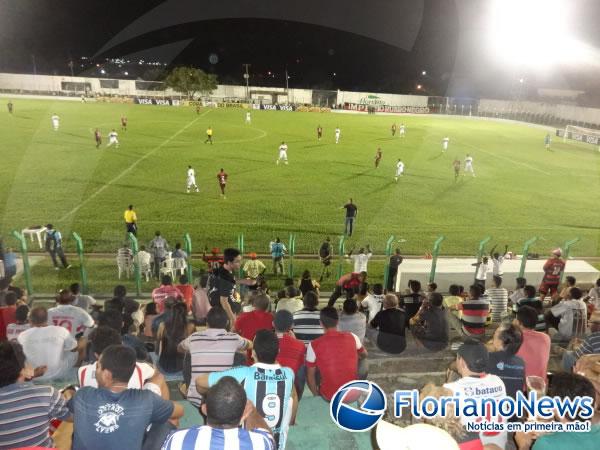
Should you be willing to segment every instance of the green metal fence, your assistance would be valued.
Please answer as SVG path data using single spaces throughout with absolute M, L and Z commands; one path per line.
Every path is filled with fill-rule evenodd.
M 87 273 L 85 265 L 84 256 L 84 249 L 82 240 L 80 236 L 76 232 L 72 232 L 72 236 L 76 243 L 76 249 L 78 256 L 79 262 L 80 282 L 81 286 L 81 290 L 83 294 L 87 294 L 89 292 L 88 283 Z
M 445 236 L 441 235 L 434 243 L 432 254 L 432 261 L 430 273 L 429 278 L 429 283 L 433 283 L 435 279 L 436 270 L 438 257 L 440 252 L 441 244 L 445 239 Z

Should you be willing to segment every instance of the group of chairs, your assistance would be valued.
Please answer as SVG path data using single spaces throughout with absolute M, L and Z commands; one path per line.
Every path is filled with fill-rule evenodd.
M 176 279 L 180 275 L 186 274 L 187 264 L 185 258 L 175 257 L 174 259 L 170 251 L 162 262 L 159 271 L 160 275 L 170 275 L 172 279 Z M 128 279 L 134 271 L 134 259 L 129 255 L 119 253 L 116 258 L 118 271 L 118 278 L 121 279 L 121 276 L 125 274 Z M 151 259 L 140 261 L 140 271 L 148 283 L 152 275 Z

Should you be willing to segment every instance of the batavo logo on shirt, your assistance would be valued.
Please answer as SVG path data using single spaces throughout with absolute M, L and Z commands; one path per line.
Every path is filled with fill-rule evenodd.
M 120 417 L 124 415 L 124 411 L 123 407 L 117 404 L 106 404 L 98 408 L 98 421 L 94 424 L 97 432 L 107 434 L 116 431 L 119 427 L 118 421 Z

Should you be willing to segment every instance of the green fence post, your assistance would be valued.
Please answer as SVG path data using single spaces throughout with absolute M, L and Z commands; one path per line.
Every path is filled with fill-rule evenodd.
M 482 259 L 485 247 L 485 245 L 492 239 L 489 236 L 480 241 L 478 249 L 477 258 L 477 262 L 480 262 Z M 476 276 L 478 268 L 476 265 L 475 272 L 475 276 Z
M 80 267 L 80 275 L 82 294 L 88 294 L 88 284 L 87 273 L 84 262 L 83 251 L 83 243 L 81 238 L 76 232 L 72 232 L 72 236 L 76 243 L 76 250 L 78 255 Z
M 579 238 L 578 237 L 566 242 L 564 247 L 565 247 L 563 256 L 565 261 L 565 269 L 566 267 L 566 263 L 569 257 L 571 247 L 581 239 Z M 560 283 L 562 283 L 564 275 L 564 268 L 560 276 Z
M 19 245 L 21 253 L 23 264 L 23 272 L 25 281 L 25 285 L 29 296 L 31 297 L 33 294 L 32 282 L 31 277 L 31 271 L 28 256 L 27 244 L 25 239 L 22 233 L 15 230 L 11 232 L 15 239 L 19 241 Z
M 133 255 L 134 267 L 134 274 L 136 287 L 136 291 L 138 298 L 141 294 L 141 269 L 137 255 L 139 250 L 138 246 L 138 242 L 137 237 L 133 233 L 129 232 L 128 237 L 130 242 Z
M 435 279 L 435 275 L 436 271 L 437 261 L 441 245 L 441 243 L 445 240 L 445 236 L 442 235 L 435 241 L 432 252 L 432 261 L 430 273 L 429 278 L 429 283 L 433 283 Z
M 190 233 L 185 233 L 184 238 L 184 240 L 185 250 L 188 256 L 187 261 L 187 269 L 188 281 L 193 284 L 193 276 L 191 260 L 192 248 L 191 238 L 189 234 Z
M 385 250 L 386 260 L 384 267 L 384 287 L 387 287 L 388 280 L 389 276 L 388 271 L 389 273 L 389 259 L 391 255 L 392 250 L 392 246 L 395 239 L 394 235 L 391 235 L 387 242 Z
M 532 238 L 525 242 L 523 250 L 522 258 L 518 277 L 522 278 L 524 275 L 530 246 L 534 244 L 538 239 L 538 237 L 532 237 Z
M 289 264 L 289 277 L 293 279 L 294 273 L 293 266 L 295 251 L 295 236 L 292 232 L 289 237 L 289 241 L 288 244 L 289 248 L 288 251 L 290 259 Z
M 340 240 L 338 250 L 339 257 L 338 272 L 338 280 L 343 274 L 344 257 L 345 253 L 345 245 L 346 237 L 347 236 L 344 235 L 340 236 Z

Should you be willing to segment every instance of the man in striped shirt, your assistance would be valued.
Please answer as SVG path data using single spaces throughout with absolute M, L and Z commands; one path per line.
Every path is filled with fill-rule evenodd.
M 587 336 L 580 346 L 573 351 L 566 351 L 563 355 L 562 363 L 564 370 L 571 371 L 578 359 L 587 354 L 600 354 L 600 312 L 596 311 L 591 316 L 589 321 L 591 334 Z
M 66 406 L 66 402 L 54 387 L 35 385 L 29 381 L 34 375 L 34 371 L 25 364 L 25 357 L 21 345 L 15 342 L 10 343 L 6 341 L 0 344 L 0 418 L 0 448 L 37 447 L 53 447 L 53 442 L 49 435 L 49 429 L 50 421 L 54 419 L 64 420 L 70 417 L 70 413 Z
M 202 411 L 207 417 L 207 425 L 177 431 L 169 436 L 163 446 L 163 450 L 185 450 L 199 448 L 211 450 L 274 450 L 276 446 L 267 424 L 247 397 L 244 389 L 234 378 L 227 376 L 222 378 L 206 392 L 206 401 L 202 406 Z M 240 423 L 244 423 L 244 428 L 240 428 Z
M 489 313 L 490 305 L 488 300 L 481 298 L 481 293 L 482 289 L 480 285 L 476 284 L 470 287 L 469 293 L 470 298 L 458 305 L 458 309 L 462 311 L 462 316 L 461 320 L 463 333 L 469 336 L 478 337 L 483 337 L 485 334 L 485 325 L 487 317 Z
M 493 287 L 489 288 L 486 292 L 491 304 L 491 312 L 492 322 L 500 323 L 507 315 L 508 311 L 508 293 L 506 289 L 501 287 L 502 281 L 502 277 L 498 275 L 493 275 Z

